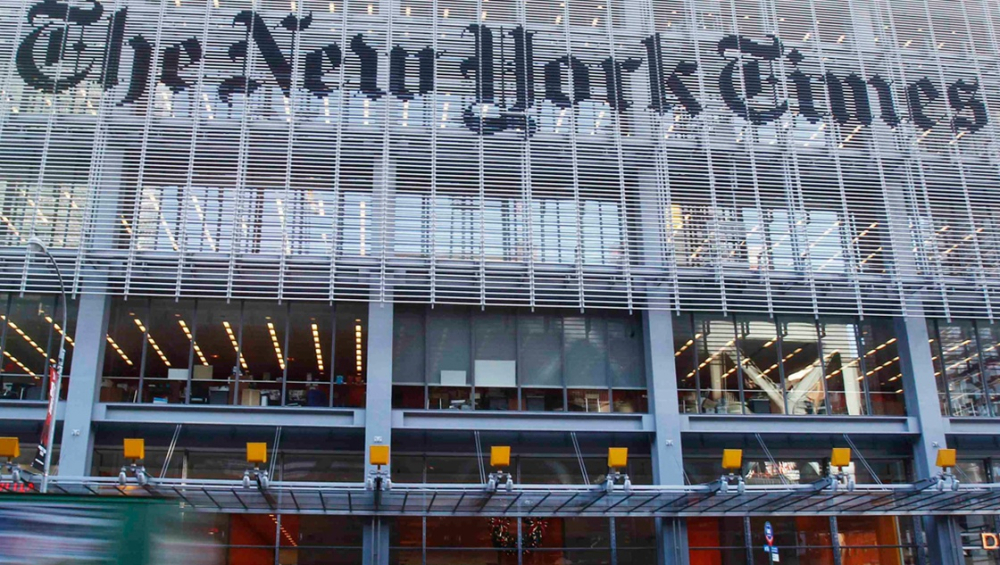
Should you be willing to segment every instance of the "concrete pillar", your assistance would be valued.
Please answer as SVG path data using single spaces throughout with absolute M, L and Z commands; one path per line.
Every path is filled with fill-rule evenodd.
M 367 450 L 373 445 L 391 445 L 392 358 L 393 316 L 393 302 L 374 302 L 369 303 L 368 330 L 368 360 L 365 427 L 366 474 L 375 468 L 368 464 Z M 388 525 L 375 518 L 369 520 L 364 527 L 364 565 L 388 565 L 389 532 Z M 390 450 L 390 459 L 394 456 Z
M 80 299 L 79 310 L 74 337 L 75 342 L 60 447 L 59 476 L 90 476 L 94 436 L 92 422 L 93 408 L 98 399 L 111 300 L 110 296 L 83 294 Z
M 930 478 L 940 471 L 935 465 L 938 448 L 946 448 L 945 421 L 941 413 L 937 386 L 935 378 L 926 320 L 922 317 L 913 316 L 894 320 L 903 379 L 903 390 L 908 414 L 919 419 L 921 434 L 914 448 L 914 463 L 916 479 Z M 928 544 L 928 563 L 936 565 L 957 565 L 961 562 L 959 552 L 960 545 L 952 518 L 944 517 L 926 517 L 923 522 Z
M 645 363 L 649 402 L 654 424 L 654 433 L 652 443 L 652 456 L 654 483 L 660 485 L 684 485 L 684 472 L 681 445 L 680 416 L 676 372 L 673 353 L 673 322 L 671 314 L 665 311 L 648 311 L 643 313 Z M 658 565 L 688 565 L 688 556 L 686 521 L 681 518 L 669 519 L 657 519 Z

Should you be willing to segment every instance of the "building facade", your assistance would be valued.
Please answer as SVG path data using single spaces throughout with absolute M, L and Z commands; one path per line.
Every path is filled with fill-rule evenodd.
M 159 480 L 241 480 L 246 441 L 268 442 L 274 482 L 362 484 L 372 470 L 365 455 L 373 445 L 390 445 L 390 479 L 431 493 L 486 482 L 483 449 L 509 444 L 514 483 L 584 489 L 606 480 L 608 447 L 628 447 L 630 482 L 648 492 L 718 482 L 723 448 L 744 449 L 742 479 L 760 493 L 817 483 L 830 474 L 830 448 L 851 447 L 855 462 L 846 470 L 859 485 L 917 485 L 938 475 L 937 452 L 958 449 L 960 482 L 990 490 L 1000 472 L 1000 331 L 992 309 L 1000 304 L 1000 3 L 996 0 L 413 0 L 0 0 L 0 411 L 1 434 L 37 444 L 48 395 L 43 382 L 65 332 L 68 350 L 56 445 L 59 477 L 85 480 L 118 475 L 124 437 L 146 439 L 146 467 Z M 324 503 L 320 509 L 220 507 L 193 522 L 192 535 L 222 549 L 228 564 L 766 563 L 764 522 L 771 524 L 782 562 L 838 565 L 1000 563 L 986 536 L 999 530 L 997 499 L 969 496 L 884 510 L 875 499 L 835 507 L 742 506 L 695 511 L 671 506 L 568 516 L 563 507 L 510 515 L 484 503 L 477 512 L 407 511 L 366 512 Z M 27 247 L 33 236 L 47 244 L 65 280 Z

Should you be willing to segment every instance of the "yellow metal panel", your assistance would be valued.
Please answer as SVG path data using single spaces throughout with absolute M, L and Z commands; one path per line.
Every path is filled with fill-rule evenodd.
M 389 445 L 371 445 L 369 453 L 369 463 L 372 465 L 389 465 Z
M 124 459 L 139 460 L 144 459 L 144 439 L 138 438 L 127 438 L 123 440 L 124 450 Z
M 831 458 L 831 466 L 838 468 L 850 466 L 851 461 L 851 448 L 833 448 Z
M 495 468 L 506 467 L 510 465 L 510 456 L 511 450 L 510 446 L 491 446 L 491 466 Z
M 608 467 L 617 469 L 620 468 L 624 468 L 627 466 L 628 452 L 628 448 L 609 448 L 608 453 Z
M 952 468 L 956 466 L 957 454 L 956 449 L 939 449 L 937 453 L 936 466 L 943 468 Z
M 263 464 L 267 462 L 267 444 L 263 442 L 256 443 L 248 442 L 247 445 L 247 462 L 254 464 Z
M 11 459 L 16 458 L 20 456 L 19 439 L 15 437 L 0 437 L 0 457 Z
M 743 454 L 741 449 L 725 449 L 723 453 L 722 465 L 723 469 L 730 471 L 742 471 L 742 456 Z

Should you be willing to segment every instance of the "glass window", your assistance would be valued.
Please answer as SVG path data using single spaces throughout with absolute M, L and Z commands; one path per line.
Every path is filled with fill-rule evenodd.
M 188 335 L 194 316 L 194 301 L 151 300 L 148 317 L 132 319 L 139 331 L 144 331 L 146 342 L 141 396 L 143 402 L 162 403 L 184 403 L 188 381 L 192 341 Z
M 247 364 L 247 368 L 238 377 L 236 402 L 243 406 L 281 405 L 281 388 L 286 367 L 287 305 L 283 305 L 246 301 L 244 305 L 240 353 Z
M 335 307 L 336 320 L 335 324 L 336 334 L 333 395 L 333 406 L 338 407 L 363 408 L 365 404 L 366 386 L 366 374 L 368 363 L 368 303 L 338 303 Z
M 145 342 L 143 334 L 134 322 L 137 316 L 143 316 L 148 310 L 148 301 L 140 299 L 127 301 L 120 298 L 115 298 L 111 307 L 105 347 L 102 380 L 98 399 L 102 402 L 138 402 L 139 379 Z
M 427 383 L 449 386 L 462 386 L 471 384 L 470 373 L 470 320 L 467 310 L 453 307 L 439 306 L 433 309 L 428 317 L 426 345 L 427 349 L 428 368 Z
M 333 326 L 333 310 L 326 304 L 300 303 L 290 304 L 288 327 L 287 378 L 285 385 L 285 405 L 298 406 L 325 407 L 330 405 L 331 382 L 334 339 Z
M 679 401 L 679 409 L 681 413 L 700 413 L 700 398 L 698 386 L 695 356 L 697 347 L 696 342 L 702 337 L 700 333 L 695 336 L 694 332 L 692 315 L 687 314 L 674 317 L 673 321 L 674 347 L 674 355 Z
M 992 325 L 977 321 L 976 323 L 982 363 L 982 369 L 990 404 L 994 414 L 1000 414 L 1000 326 Z
M 843 413 L 842 405 L 844 397 L 828 398 L 826 393 L 823 362 L 820 358 L 817 328 L 814 321 L 780 320 L 781 338 L 781 364 L 787 392 L 788 414 L 820 414 Z M 832 405 L 833 400 L 837 402 L 837 406 Z
M 861 325 L 861 338 L 864 357 L 865 383 L 870 397 L 871 415 L 902 416 L 906 414 L 902 385 L 902 373 L 894 325 L 891 320 L 866 320 Z
M 951 323 L 937 322 L 938 346 L 936 353 L 936 374 L 942 376 L 949 402 L 949 414 L 953 416 L 989 416 L 989 410 L 984 392 L 979 356 L 976 344 L 976 336 L 972 324 L 967 322 L 955 322 Z
M 422 385 L 425 381 L 425 326 L 425 311 L 423 307 L 411 306 L 396 306 L 394 311 L 393 322 L 393 383 L 418 383 Z
M 207 365 L 197 356 L 200 366 L 196 365 L 192 373 L 190 403 L 195 404 L 225 405 L 233 403 L 235 384 L 235 373 L 250 371 L 245 356 L 237 356 L 242 325 L 242 314 L 241 303 L 237 301 L 231 302 L 220 300 L 197 300 L 194 339 L 205 358 Z
M 609 317 L 607 321 L 608 343 L 608 355 L 611 385 L 615 389 L 627 388 L 644 389 L 646 385 L 645 372 L 644 367 L 645 363 L 643 343 L 643 336 L 640 325 L 640 318 L 632 316 L 626 317 Z
M 570 387 L 584 387 L 607 388 L 607 327 L 605 319 L 594 316 L 581 316 L 567 316 L 563 318 L 564 338 L 564 357 L 566 384 Z
M 822 343 L 823 357 L 822 363 L 826 381 L 827 393 L 831 414 L 859 415 L 868 413 L 864 395 L 864 377 L 861 373 L 862 366 L 858 348 L 858 325 L 850 321 L 839 323 L 834 320 L 820 322 L 819 326 Z
M 737 414 L 743 413 L 741 394 L 737 364 L 739 356 L 736 346 L 735 324 L 731 318 L 706 318 L 696 317 L 695 322 L 696 331 L 702 336 L 697 340 L 696 358 L 698 362 L 697 375 L 702 396 L 700 400 L 702 413 Z
M 522 386 L 548 386 L 559 387 L 563 386 L 562 375 L 562 341 L 563 325 L 561 316 L 535 313 L 531 314 L 519 314 L 517 318 L 519 347 L 519 381 Z
M 764 414 L 781 414 L 785 412 L 780 365 L 777 329 L 773 321 L 755 318 L 739 317 L 737 323 L 739 334 L 739 344 L 740 366 L 744 384 L 745 406 L 741 406 L 743 413 Z M 795 394 L 789 393 L 789 399 L 795 398 Z M 796 406 L 790 403 L 791 408 Z

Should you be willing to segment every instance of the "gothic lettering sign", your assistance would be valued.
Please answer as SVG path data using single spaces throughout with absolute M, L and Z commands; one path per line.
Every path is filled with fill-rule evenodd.
M 436 96 L 441 90 L 440 75 L 460 77 L 449 89 L 463 99 L 455 114 L 466 129 L 482 136 L 510 133 L 531 137 L 538 129 L 539 107 L 544 104 L 559 109 L 573 109 L 588 101 L 598 101 L 617 114 L 640 111 L 696 117 L 704 113 L 708 99 L 721 101 L 728 113 L 760 127 L 794 116 L 814 125 L 828 118 L 839 124 L 867 127 L 879 122 L 893 129 L 906 120 L 925 132 L 943 125 L 957 135 L 973 134 L 984 128 L 990 119 L 976 72 L 953 80 L 925 71 L 894 79 L 876 72 L 819 70 L 814 56 L 774 35 L 721 34 L 698 57 L 690 44 L 691 57 L 666 57 L 678 50 L 675 40 L 658 33 L 634 35 L 635 44 L 598 57 L 586 48 L 552 57 L 539 55 L 537 47 L 547 36 L 522 25 L 489 24 L 483 19 L 460 27 L 460 41 L 441 46 L 394 34 L 358 31 L 333 33 L 320 14 L 299 10 L 280 17 L 247 9 L 237 11 L 213 10 L 208 27 L 242 30 L 242 38 L 223 47 L 206 45 L 206 33 L 166 41 L 132 24 L 143 16 L 127 7 L 112 9 L 95 0 L 78 3 L 44 0 L 27 7 L 15 55 L 16 73 L 28 88 L 47 94 L 63 94 L 93 80 L 117 106 L 133 106 L 151 95 L 150 88 L 160 84 L 175 95 L 198 89 L 214 104 L 230 107 L 242 100 L 271 90 L 287 98 L 306 97 L 321 101 L 345 90 L 360 95 L 371 105 L 387 98 L 406 103 Z M 217 70 L 211 66 L 229 61 Z

